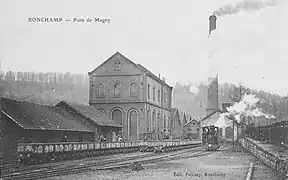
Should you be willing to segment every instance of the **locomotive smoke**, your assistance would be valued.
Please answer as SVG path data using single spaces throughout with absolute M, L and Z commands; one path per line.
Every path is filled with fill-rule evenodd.
M 256 117 L 263 116 L 267 118 L 268 119 L 272 119 L 276 118 L 275 116 L 268 114 L 262 112 L 256 105 L 260 100 L 259 98 L 255 97 L 255 95 L 249 94 L 250 95 L 245 94 L 243 98 L 240 102 L 235 104 L 227 109 L 228 112 L 226 113 L 222 113 L 219 118 L 217 122 L 216 121 L 216 126 L 222 127 L 226 127 L 231 125 L 232 123 L 232 121 L 227 118 L 230 117 L 234 117 L 237 122 L 240 123 L 241 117 Z
M 275 6 L 283 1 L 284 0 L 244 0 L 244 1 L 236 3 L 235 5 L 227 5 L 222 7 L 215 11 L 214 12 L 215 15 L 218 16 L 230 15 L 235 14 L 242 11 L 256 11 L 266 7 Z

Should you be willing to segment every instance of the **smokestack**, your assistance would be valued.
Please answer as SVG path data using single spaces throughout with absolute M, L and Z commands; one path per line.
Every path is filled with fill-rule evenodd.
M 209 83 L 208 84 L 207 102 L 207 106 L 206 111 L 207 115 L 217 110 L 219 110 L 219 106 L 218 91 L 218 75 L 215 76 L 217 77 L 212 77 L 208 78 Z
M 215 14 L 214 14 L 210 16 L 209 19 L 209 38 L 210 36 L 212 31 L 216 30 L 216 22 L 217 18 Z

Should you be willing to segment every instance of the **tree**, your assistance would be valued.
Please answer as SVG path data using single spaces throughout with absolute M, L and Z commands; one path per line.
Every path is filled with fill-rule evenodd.
M 71 73 L 67 72 L 64 74 L 64 84 L 71 84 L 72 80 L 71 79 Z
M 40 83 L 44 83 L 45 81 L 45 74 L 43 72 L 39 72 L 38 74 L 39 80 Z
M 8 71 L 5 76 L 5 80 L 8 81 L 15 81 L 15 76 L 14 72 L 10 71 Z
M 5 75 L 4 71 L 0 71 L 0 80 L 5 80 Z

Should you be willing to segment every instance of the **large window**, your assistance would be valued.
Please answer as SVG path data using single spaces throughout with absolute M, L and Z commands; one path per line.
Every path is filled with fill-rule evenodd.
M 161 98 L 160 91 L 160 90 L 158 90 L 158 102 L 160 102 L 160 96 Z
M 156 114 L 155 110 L 153 110 L 152 117 L 152 122 L 151 123 L 152 127 L 152 131 L 155 131 L 156 129 Z
M 133 81 L 130 85 L 130 96 L 135 96 L 133 97 L 138 96 L 138 88 L 136 83 L 134 82 Z
M 121 124 L 122 126 L 122 111 L 119 109 L 114 109 L 112 113 L 112 119 L 116 121 L 117 124 Z
M 153 87 L 153 101 L 155 101 L 155 87 Z
M 148 83 L 148 89 L 147 87 L 148 91 L 147 89 L 148 93 L 148 99 L 150 99 L 150 85 Z
M 147 112 L 147 116 L 146 129 L 147 132 L 150 132 L 150 119 L 151 121 L 150 109 L 148 109 Z
M 119 83 L 115 83 L 114 86 L 114 96 L 116 97 L 120 97 L 120 84 Z
M 100 97 L 104 97 L 105 95 L 105 85 L 103 83 L 99 83 L 98 86 L 98 96 Z
M 164 129 L 166 129 L 166 115 L 164 115 Z
M 138 114 L 136 110 L 132 110 L 132 112 L 131 110 L 129 114 L 128 125 L 128 135 L 130 139 L 133 138 L 135 138 L 133 139 L 137 138 L 138 130 L 137 131 L 138 127 L 138 121 L 137 123 L 138 118 Z

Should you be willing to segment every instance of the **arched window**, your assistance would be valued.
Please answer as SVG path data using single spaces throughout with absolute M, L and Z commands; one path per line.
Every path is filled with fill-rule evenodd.
M 122 111 L 118 109 L 114 109 L 112 113 L 112 119 L 116 121 L 117 124 L 121 124 L 122 126 Z
M 101 108 L 99 108 L 98 111 L 104 113 L 105 115 L 105 110 Z
M 152 126 L 152 131 L 155 131 L 156 129 L 156 114 L 155 110 L 153 110 L 152 117 L 151 128 Z
M 147 112 L 147 116 L 146 129 L 147 132 L 150 132 L 150 117 L 151 119 L 150 114 L 150 109 L 148 109 Z
M 103 83 L 99 83 L 98 86 L 98 97 L 104 97 L 105 95 L 105 85 Z
M 114 86 L 114 96 L 116 97 L 120 97 L 120 84 L 119 83 L 115 83 Z
M 159 126 L 160 118 L 160 112 L 158 112 L 157 115 L 157 130 L 159 130 Z
M 150 85 L 148 83 L 148 91 L 147 89 L 148 93 L 148 99 L 150 99 Z
M 134 82 L 130 84 L 130 96 L 138 96 L 138 91 L 137 84 Z
M 155 101 L 155 87 L 153 87 L 153 101 Z
M 131 110 L 129 114 L 128 129 L 128 135 L 131 140 L 131 138 L 135 139 L 136 138 L 137 140 L 138 129 L 137 131 L 138 127 L 138 114 L 136 110 L 132 110 L 132 112 Z
M 164 129 L 166 129 L 166 115 L 164 115 Z

